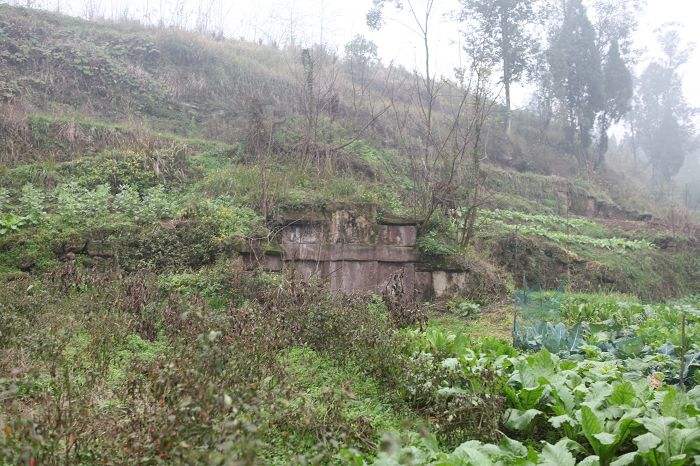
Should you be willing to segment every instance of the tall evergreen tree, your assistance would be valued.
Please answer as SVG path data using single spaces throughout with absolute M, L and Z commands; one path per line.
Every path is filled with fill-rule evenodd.
M 608 131 L 610 126 L 618 122 L 628 112 L 633 94 L 633 77 L 621 55 L 617 40 L 613 39 L 603 64 L 603 105 L 598 116 L 599 132 L 599 137 L 597 145 L 597 154 L 596 167 L 601 166 L 608 148 Z
M 460 20 L 468 25 L 465 50 L 469 53 L 473 60 L 489 67 L 500 66 L 505 94 L 506 118 L 506 127 L 510 130 L 511 94 L 511 84 L 519 82 L 527 70 L 533 65 L 537 47 L 537 41 L 532 26 L 535 20 L 535 6 L 538 1 L 528 0 L 461 0 L 461 8 Z
M 635 51 L 632 45 L 632 36 L 638 25 L 638 15 L 646 0 L 593 0 L 592 4 L 595 12 L 595 28 L 597 35 L 596 43 L 603 61 L 602 67 L 603 75 L 603 104 L 597 118 L 597 131 L 598 137 L 596 146 L 597 152 L 596 167 L 602 166 L 608 147 L 608 129 L 619 121 L 629 111 L 634 90 L 633 77 L 631 68 L 635 61 Z
M 592 142 L 592 132 L 597 112 L 601 109 L 603 102 L 603 83 L 600 54 L 596 44 L 596 34 L 581 0 L 568 0 L 565 5 L 563 22 L 551 37 L 548 58 L 554 93 L 559 103 L 566 122 L 566 135 L 569 146 L 576 154 L 580 164 L 589 164 L 588 152 Z

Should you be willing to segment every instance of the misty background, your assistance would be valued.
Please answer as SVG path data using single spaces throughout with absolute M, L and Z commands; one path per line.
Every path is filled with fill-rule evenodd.
M 417 32 L 411 24 L 397 18 L 389 18 L 383 28 L 375 32 L 367 26 L 366 16 L 374 0 L 261 0 L 253 2 L 246 0 L 0 0 L 0 3 L 39 8 L 92 19 L 134 20 L 146 24 L 177 27 L 213 33 L 229 38 L 286 46 L 292 43 L 302 47 L 317 44 L 323 44 L 342 55 L 344 45 L 359 33 L 377 44 L 379 57 L 384 64 L 395 63 L 412 71 L 425 60 Z M 634 44 L 638 56 L 637 71 L 642 70 L 647 63 L 660 54 L 656 36 L 659 29 L 666 26 L 676 27 L 689 47 L 700 42 L 700 29 L 696 26 L 700 17 L 700 2 L 689 0 L 647 0 L 639 17 L 639 26 L 634 35 Z M 459 6 L 458 0 L 437 0 L 437 14 L 433 15 L 433 29 L 431 39 L 433 51 L 432 65 L 445 77 L 453 78 L 453 69 L 468 60 L 460 46 L 460 24 L 452 19 Z M 686 98 L 694 107 L 700 106 L 700 61 L 694 52 L 681 70 Z M 531 88 L 527 85 L 514 88 L 513 104 L 524 107 L 530 97 Z

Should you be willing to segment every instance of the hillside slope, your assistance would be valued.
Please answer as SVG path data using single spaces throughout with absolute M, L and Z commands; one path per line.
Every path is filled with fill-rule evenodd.
M 0 93 L 3 100 L 0 121 L 4 228 L 1 265 L 5 271 L 46 271 L 65 260 L 65 253 L 77 248 L 91 260 L 91 243 L 103 245 L 98 257 L 118 259 L 117 266 L 129 268 L 124 258 L 134 253 L 146 259 L 157 250 L 120 252 L 126 234 L 170 235 L 169 223 L 184 225 L 203 216 L 217 230 L 206 241 L 222 238 L 224 229 L 235 244 L 250 235 L 268 242 L 274 223 L 288 211 L 321 210 L 332 204 L 375 204 L 381 215 L 413 216 L 416 212 L 408 174 L 409 161 L 397 148 L 389 117 L 374 108 L 391 97 L 409 103 L 405 97 L 390 95 L 393 83 L 411 78 L 406 71 L 377 67 L 369 79 L 360 77 L 324 50 L 313 51 L 318 83 L 327 83 L 312 148 L 304 137 L 304 69 L 301 50 L 284 50 L 232 40 L 218 41 L 182 31 L 148 28 L 135 24 L 91 23 L 74 18 L 2 5 L 0 11 Z M 420 243 L 428 260 L 461 264 L 468 268 L 496 267 L 509 284 L 586 289 L 610 288 L 653 297 L 680 295 L 697 289 L 697 231 L 676 231 L 658 221 L 640 221 L 638 212 L 614 202 L 604 182 L 564 176 L 572 171 L 572 158 L 558 152 L 556 131 L 547 142 L 534 135 L 525 112 L 516 118 L 514 142 L 504 142 L 495 129 L 487 146 L 490 163 L 482 167 L 485 184 L 482 225 L 473 248 L 464 252 L 455 241 L 454 218 L 436 218 Z M 163 232 L 145 232 L 136 217 L 119 205 L 127 195 L 146 203 L 150 191 L 161 207 L 147 215 L 164 223 Z M 251 157 L 251 138 L 269 125 L 268 155 L 263 159 Z M 94 223 L 72 225 L 62 209 L 68 196 L 76 203 L 70 216 L 91 213 Z M 516 171 L 524 161 L 531 168 L 561 175 Z M 594 217 L 614 220 L 577 222 L 569 217 Z M 648 241 L 649 247 L 631 248 L 625 241 Z M 455 214 L 467 203 L 457 195 L 453 202 Z M 445 101 L 436 107 L 443 119 L 450 109 Z M 217 245 L 214 250 L 233 254 L 237 248 Z M 213 261 L 218 253 L 210 252 L 207 261 Z

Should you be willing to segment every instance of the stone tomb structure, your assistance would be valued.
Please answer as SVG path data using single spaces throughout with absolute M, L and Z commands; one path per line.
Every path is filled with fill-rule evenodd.
M 345 293 L 362 292 L 382 292 L 394 275 L 401 274 L 405 290 L 415 290 L 420 297 L 439 297 L 458 292 L 467 285 L 466 271 L 455 269 L 437 269 L 421 260 L 416 246 L 417 221 L 402 219 L 378 219 L 374 209 L 365 207 L 361 209 L 338 208 L 318 214 L 305 214 L 295 218 L 287 218 L 281 222 L 277 236 L 278 248 L 266 252 L 254 259 L 252 254 L 248 254 L 248 262 L 252 265 L 257 262 L 269 271 L 281 271 L 283 267 L 291 267 L 303 279 L 319 278 L 328 281 L 331 290 Z

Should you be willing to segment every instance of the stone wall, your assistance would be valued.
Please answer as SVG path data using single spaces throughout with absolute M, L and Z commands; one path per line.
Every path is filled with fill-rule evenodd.
M 279 252 L 262 255 L 256 262 L 249 256 L 249 263 L 257 262 L 269 271 L 281 271 L 283 267 L 291 267 L 300 278 L 306 280 L 314 277 L 326 280 L 332 290 L 346 293 L 357 292 L 382 292 L 393 276 L 401 274 L 405 289 L 414 289 L 418 295 L 425 297 L 446 295 L 459 292 L 467 283 L 465 271 L 433 270 L 421 261 L 416 247 L 417 223 L 408 220 L 394 221 L 377 221 L 373 212 L 365 212 L 348 209 L 336 209 L 318 217 L 289 220 L 282 224 L 278 234 Z

